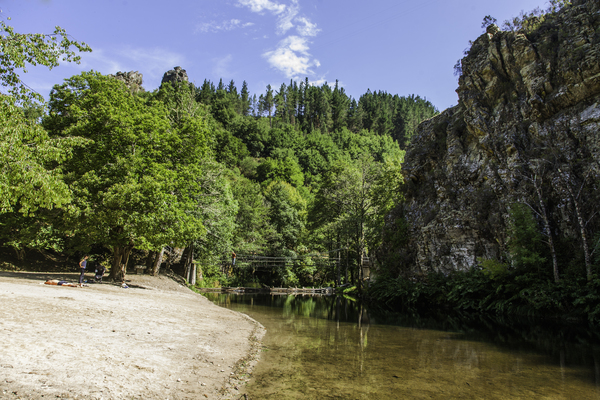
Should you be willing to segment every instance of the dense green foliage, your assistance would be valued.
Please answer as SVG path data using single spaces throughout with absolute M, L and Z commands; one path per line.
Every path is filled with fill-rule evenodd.
M 53 87 L 47 109 L 17 102 L 33 97 L 15 71 L 25 63 L 55 66 L 61 54 L 66 61 L 78 61 L 70 46 L 88 52 L 88 46 L 70 40 L 59 27 L 53 35 L 20 35 L 3 23 L 2 83 L 17 97 L 7 97 L 2 109 L 3 133 L 0 157 L 3 162 L 1 192 L 0 235 L 23 258 L 28 250 L 50 250 L 72 254 L 93 251 L 97 261 L 110 259 L 112 278 L 121 278 L 128 264 L 144 262 L 155 272 L 165 256 L 164 249 L 192 248 L 204 285 L 252 282 L 287 285 L 331 284 L 342 279 L 340 268 L 344 264 L 344 281 L 359 279 L 363 263 L 381 241 L 378 232 L 401 184 L 400 159 L 419 122 L 437 113 L 432 104 L 418 96 L 401 97 L 383 92 L 368 92 L 357 101 L 348 96 L 338 84 L 315 86 L 307 82 L 283 84 L 277 89 L 268 86 L 263 94 L 251 95 L 245 81 L 239 91 L 234 82 L 214 84 L 206 80 L 199 88 L 190 83 L 167 84 L 150 93 L 128 88 L 124 82 L 92 71 L 76 75 Z M 260 271 L 241 262 L 233 269 L 228 255 L 234 250 L 242 257 L 256 255 L 278 259 Z M 385 177 L 393 177 L 394 184 L 385 184 Z
M 539 317 L 583 319 L 595 324 L 600 323 L 600 279 L 596 278 L 588 282 L 584 276 L 577 279 L 554 282 L 551 276 L 541 277 L 536 273 L 520 273 L 513 271 L 493 279 L 483 269 L 474 269 L 467 272 L 456 272 L 448 276 L 431 272 L 425 279 L 409 279 L 402 277 L 383 277 L 369 287 L 368 295 L 371 301 L 382 303 L 395 310 L 437 310 L 441 309 L 502 315 L 519 315 Z

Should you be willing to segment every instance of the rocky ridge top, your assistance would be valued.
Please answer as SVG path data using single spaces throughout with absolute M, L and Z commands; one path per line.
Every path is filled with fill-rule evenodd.
M 183 82 L 188 82 L 188 76 L 186 71 L 179 66 L 177 66 L 172 70 L 167 71 L 163 76 L 161 83 L 161 85 L 168 82 L 172 83 Z
M 134 92 L 144 91 L 142 86 L 143 80 L 143 75 L 137 71 L 122 72 L 120 71 L 113 75 L 112 74 L 108 75 L 114 78 L 123 82 Z

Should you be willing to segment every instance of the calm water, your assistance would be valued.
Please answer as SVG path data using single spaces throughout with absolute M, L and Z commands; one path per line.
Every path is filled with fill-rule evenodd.
M 342 298 L 256 295 L 205 295 L 215 303 L 247 314 L 267 327 L 261 359 L 247 388 L 249 399 L 258 399 L 600 399 L 600 333 L 585 327 L 541 325 L 531 321 L 493 320 L 482 317 L 441 315 L 434 317 L 370 313 L 359 304 Z

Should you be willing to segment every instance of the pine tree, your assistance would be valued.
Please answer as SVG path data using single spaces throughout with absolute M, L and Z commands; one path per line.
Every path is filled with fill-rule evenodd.
M 264 112 L 265 111 L 268 113 L 269 121 L 271 128 L 272 126 L 272 115 L 274 103 L 273 91 L 270 84 L 268 84 L 266 88 L 266 92 L 265 96 L 262 97 L 262 101 L 261 101 Z
M 249 114 L 250 103 L 249 98 L 249 94 L 247 82 L 244 79 L 242 86 L 241 93 L 241 97 L 240 101 L 241 105 L 241 114 L 244 116 L 248 116 Z

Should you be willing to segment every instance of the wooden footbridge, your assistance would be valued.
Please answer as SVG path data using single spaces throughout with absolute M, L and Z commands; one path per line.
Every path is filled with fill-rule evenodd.
M 323 295 L 327 296 L 336 294 L 336 288 L 331 287 L 317 288 L 286 288 L 264 287 L 259 288 L 241 287 L 223 287 L 219 288 L 202 288 L 197 290 L 202 292 L 213 293 L 242 294 L 256 294 L 260 293 L 265 294 L 281 295 L 285 294 L 306 295 Z

